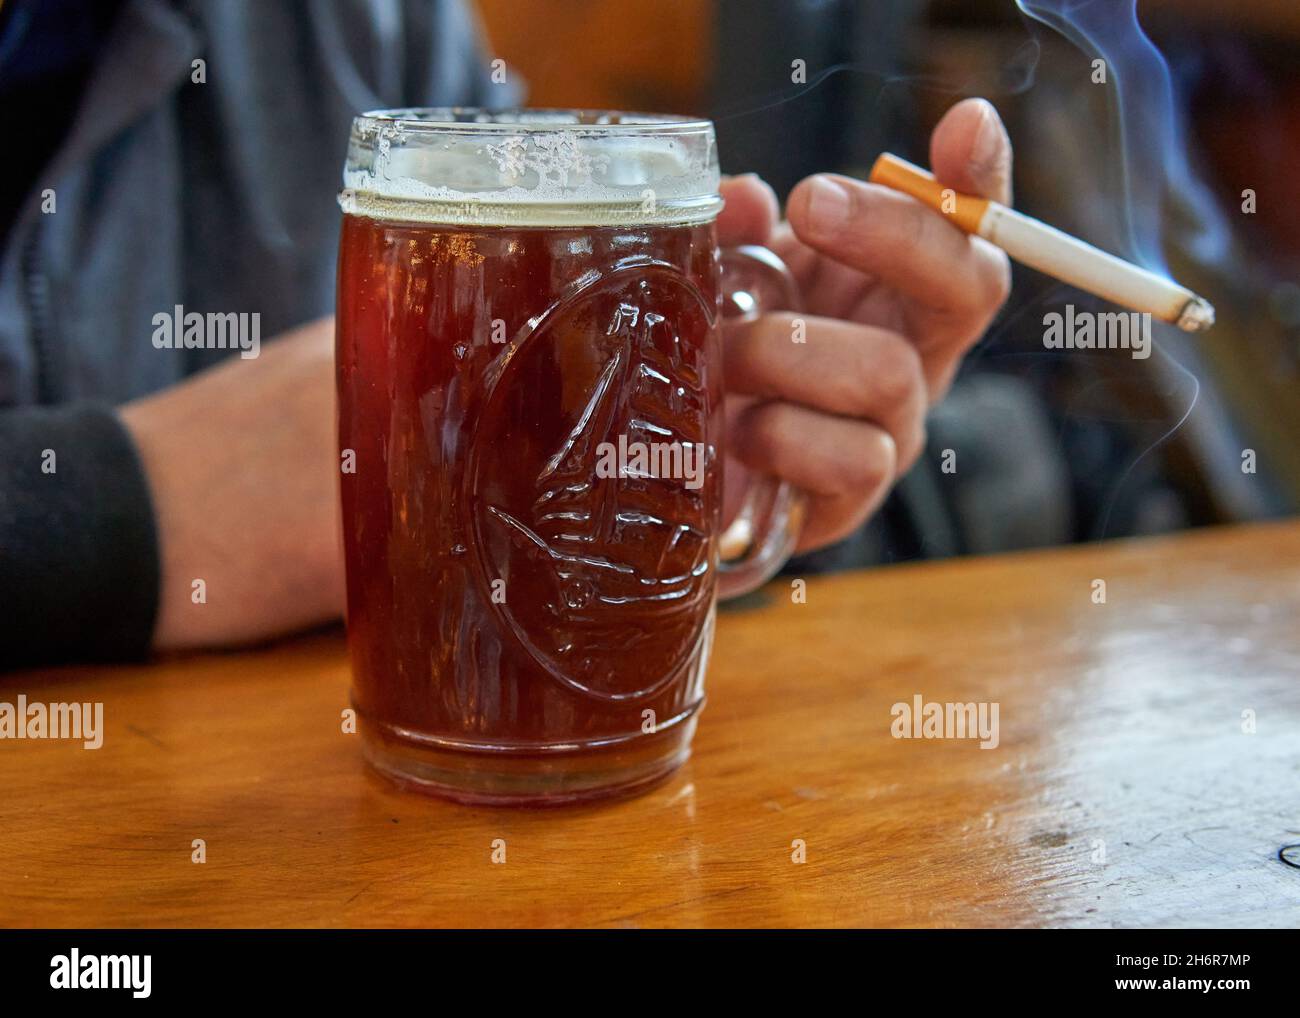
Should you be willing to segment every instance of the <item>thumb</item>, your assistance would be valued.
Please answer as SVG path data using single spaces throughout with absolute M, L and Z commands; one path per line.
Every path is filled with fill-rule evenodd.
M 775 193 L 770 186 L 754 173 L 740 176 L 724 178 L 720 185 L 720 193 L 726 203 L 717 220 L 718 241 L 721 246 L 749 244 L 766 244 L 779 218 L 779 204 Z
M 992 199 L 1009 205 L 1011 201 L 1012 149 L 1009 137 L 995 108 L 987 100 L 973 98 L 964 100 L 950 108 L 937 125 L 931 137 L 930 151 L 931 167 L 940 182 L 958 191 Z

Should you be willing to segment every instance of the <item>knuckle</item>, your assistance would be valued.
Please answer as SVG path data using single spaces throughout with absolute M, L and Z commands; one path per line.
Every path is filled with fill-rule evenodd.
M 910 471 L 922 454 L 926 446 L 928 437 L 924 417 L 918 414 L 918 420 L 911 429 L 904 442 L 899 445 L 897 469 L 900 474 Z
M 868 213 L 870 202 L 869 196 L 864 193 L 863 184 L 850 180 L 846 182 L 842 180 L 841 185 L 847 195 L 847 207 L 843 218 L 837 225 L 836 233 L 841 238 L 859 238 L 863 227 L 872 218 Z
M 781 405 L 776 402 L 767 402 L 754 407 L 747 411 L 741 433 L 742 448 L 755 460 L 770 464 L 779 468 L 783 457 L 784 435 L 781 419 Z
M 930 244 L 930 238 L 936 225 L 941 224 L 932 210 L 916 202 L 899 203 L 899 235 L 907 248 L 925 250 Z
M 845 471 L 845 477 L 848 489 L 860 493 L 873 493 L 891 482 L 894 475 L 897 461 L 897 450 L 894 440 L 886 432 L 877 432 L 873 439 L 856 450 Z
M 983 302 L 987 308 L 995 310 L 1003 305 L 1010 296 L 1012 281 L 1009 259 L 1005 254 L 998 252 L 992 257 L 983 260 L 984 267 L 981 280 Z
M 882 253 L 914 248 L 922 244 L 926 235 L 927 219 L 933 214 L 918 202 L 878 185 L 872 184 L 850 188 L 851 200 L 846 226 L 854 241 L 854 248 L 873 261 L 881 261 Z
M 910 343 L 898 336 L 878 356 L 865 356 L 860 370 L 876 400 L 890 408 L 897 408 L 915 400 L 923 385 L 923 367 L 920 355 Z
M 896 443 L 891 435 L 886 432 L 881 432 L 878 443 L 879 449 L 879 476 L 881 483 L 886 484 L 891 483 L 897 473 L 898 456 Z
M 870 503 L 844 499 L 824 500 L 825 510 L 822 514 L 822 543 L 835 543 L 849 537 L 864 523 L 871 513 L 873 507 Z

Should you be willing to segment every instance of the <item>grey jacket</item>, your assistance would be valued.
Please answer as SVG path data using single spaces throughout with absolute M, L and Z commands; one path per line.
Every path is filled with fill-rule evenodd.
M 46 660 L 139 655 L 149 644 L 157 604 L 158 555 L 147 486 L 133 447 L 110 407 L 174 383 L 229 353 L 221 350 L 157 350 L 152 317 L 178 304 L 197 312 L 260 312 L 263 338 L 332 311 L 338 214 L 335 202 L 350 117 L 363 109 L 417 105 L 495 105 L 515 98 L 489 81 L 470 14 L 457 0 L 313 0 L 302 2 L 126 0 L 107 40 L 65 141 L 38 179 L 0 253 L 0 666 Z M 42 212 L 42 190 L 54 189 L 55 212 Z

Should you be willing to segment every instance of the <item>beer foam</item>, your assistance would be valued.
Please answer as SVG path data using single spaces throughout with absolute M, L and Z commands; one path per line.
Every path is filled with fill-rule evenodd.
M 588 124 L 563 111 L 514 111 L 498 115 L 475 111 L 397 111 L 391 115 L 366 115 L 355 120 L 339 203 L 346 213 L 370 217 L 473 225 L 630 225 L 702 222 L 714 217 L 720 208 L 716 147 L 709 122 L 608 114 L 618 122 Z M 466 117 L 470 113 L 481 119 L 442 122 L 427 115 Z

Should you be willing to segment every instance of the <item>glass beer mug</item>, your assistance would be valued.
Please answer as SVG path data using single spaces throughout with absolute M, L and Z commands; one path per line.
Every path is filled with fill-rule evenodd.
M 337 382 L 349 645 L 359 732 L 368 762 L 399 784 L 465 802 L 545 805 L 636 792 L 664 778 L 686 760 L 701 705 L 717 599 L 751 590 L 775 574 L 794 546 L 803 506 L 800 494 L 769 478 L 752 479 L 738 517 L 723 534 L 723 432 L 720 318 L 797 304 L 789 272 L 761 247 L 719 251 L 713 223 L 721 207 L 714 127 L 706 120 L 606 112 L 448 109 L 371 112 L 354 120 L 345 167 L 337 315 Z

